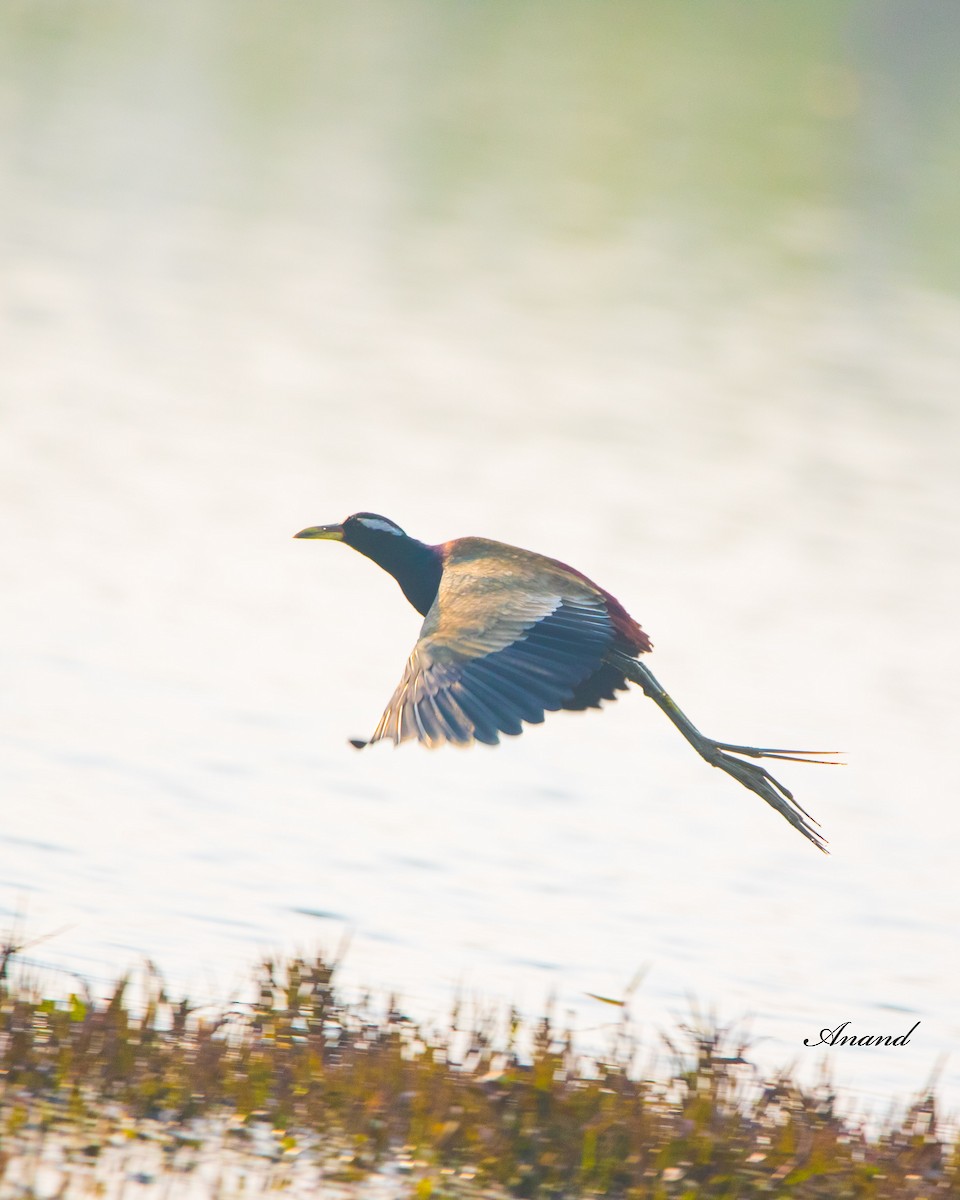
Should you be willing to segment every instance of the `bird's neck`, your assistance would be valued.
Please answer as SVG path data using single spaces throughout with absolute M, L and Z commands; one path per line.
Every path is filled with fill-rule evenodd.
M 356 549 L 394 576 L 408 600 L 419 613 L 425 615 L 433 603 L 438 591 L 443 568 L 442 556 L 439 548 L 428 545 L 406 535 L 382 534 L 360 545 L 355 545 Z

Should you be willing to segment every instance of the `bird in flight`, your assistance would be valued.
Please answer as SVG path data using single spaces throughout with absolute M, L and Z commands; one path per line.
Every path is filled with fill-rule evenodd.
M 498 743 L 500 734 L 520 735 L 524 723 L 542 723 L 546 711 L 596 709 L 635 682 L 662 711 L 701 756 L 765 800 L 818 849 L 827 852 L 816 822 L 763 766 L 745 759 L 826 762 L 833 751 L 794 751 L 729 744 L 708 738 L 693 725 L 638 657 L 653 649 L 648 635 L 613 596 L 578 571 L 558 560 L 485 538 L 467 537 L 432 546 L 408 536 L 392 519 L 362 511 L 337 524 L 304 528 L 295 538 L 342 541 L 375 562 L 395 577 L 407 599 L 425 619 L 401 680 L 369 741 L 352 740 L 357 748 L 386 739 L 397 744 L 414 738 L 431 748 L 444 744 Z

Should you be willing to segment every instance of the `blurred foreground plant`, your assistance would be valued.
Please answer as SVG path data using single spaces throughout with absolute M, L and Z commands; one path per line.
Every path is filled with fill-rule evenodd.
M 135 1130 L 149 1123 L 179 1129 L 181 1142 L 201 1118 L 225 1119 L 241 1130 L 270 1127 L 281 1153 L 296 1148 L 298 1138 L 321 1134 L 341 1177 L 355 1178 L 385 1162 L 402 1160 L 418 1179 L 417 1195 L 475 1184 L 493 1185 L 523 1197 L 595 1194 L 631 1197 L 867 1197 L 960 1196 L 960 1165 L 956 1143 L 940 1132 L 932 1095 L 913 1103 L 903 1118 L 873 1138 L 837 1114 L 829 1086 L 805 1092 L 785 1074 L 762 1082 L 746 1058 L 748 1047 L 713 1022 L 681 1027 L 666 1043 L 673 1065 L 661 1081 L 637 1077 L 625 1010 L 606 1057 L 580 1057 L 570 1031 L 559 1031 L 549 1013 L 528 1031 L 512 1011 L 502 1031 L 496 1014 L 479 1012 L 465 1024 L 458 1005 L 446 1028 L 426 1030 L 402 1014 L 393 1000 L 376 1012 L 369 997 L 347 1003 L 334 988 L 335 966 L 319 958 L 263 963 L 256 973 L 254 1001 L 211 1012 L 168 998 L 160 973 L 150 967 L 135 1009 L 124 977 L 105 1001 L 80 992 L 55 1001 L 24 980 L 0 979 L 0 1162 L 26 1126 L 49 1135 L 82 1128 Z

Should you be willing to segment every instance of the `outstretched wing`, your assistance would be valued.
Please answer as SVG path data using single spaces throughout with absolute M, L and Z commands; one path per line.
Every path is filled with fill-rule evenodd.
M 541 723 L 547 710 L 595 706 L 625 684 L 622 673 L 605 662 L 611 648 L 625 648 L 617 611 L 611 612 L 611 599 L 592 583 L 551 560 L 480 539 L 464 539 L 451 544 L 436 600 L 428 613 L 402 678 L 370 741 L 416 739 L 431 747 L 443 744 L 497 743 L 501 734 L 521 734 L 523 723 Z
M 438 635 L 422 637 L 412 652 L 401 680 L 370 741 L 388 739 L 396 743 L 414 738 L 432 747 L 448 742 L 464 746 L 475 740 L 495 745 L 501 733 L 520 735 L 523 723 L 542 723 L 545 712 L 559 709 L 573 697 L 576 688 L 596 672 L 615 636 L 602 599 L 574 600 L 553 596 L 540 598 L 534 609 L 528 597 L 519 612 L 506 614 L 487 631 L 473 631 L 465 648 Z

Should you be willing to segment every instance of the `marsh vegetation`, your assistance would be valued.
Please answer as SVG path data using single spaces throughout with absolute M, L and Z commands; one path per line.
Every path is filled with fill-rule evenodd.
M 418 1197 L 484 1192 L 523 1197 L 594 1195 L 633 1197 L 905 1197 L 960 1194 L 960 1160 L 954 1135 L 941 1127 L 933 1095 L 920 1095 L 875 1131 L 838 1111 L 829 1082 L 804 1090 L 786 1072 L 763 1076 L 751 1065 L 749 1044 L 737 1031 L 704 1021 L 681 1025 L 657 1047 L 640 1045 L 626 1002 L 609 1001 L 613 1018 L 599 1053 L 581 1054 L 576 1036 L 549 1012 L 530 1026 L 515 1013 L 456 1003 L 444 1027 L 426 1028 L 403 1013 L 397 1001 L 339 995 L 333 963 L 321 958 L 261 963 L 248 1000 L 212 1010 L 171 998 L 155 970 L 138 983 L 135 1004 L 126 978 L 103 1000 L 81 992 L 53 998 L 24 976 L 3 981 L 0 1008 L 0 1126 L 3 1146 L 0 1194 L 14 1196 L 113 1194 L 120 1180 L 178 1195 L 178 1180 L 194 1194 L 206 1163 L 208 1194 L 357 1190 L 374 1175 L 389 1176 L 394 1193 Z

